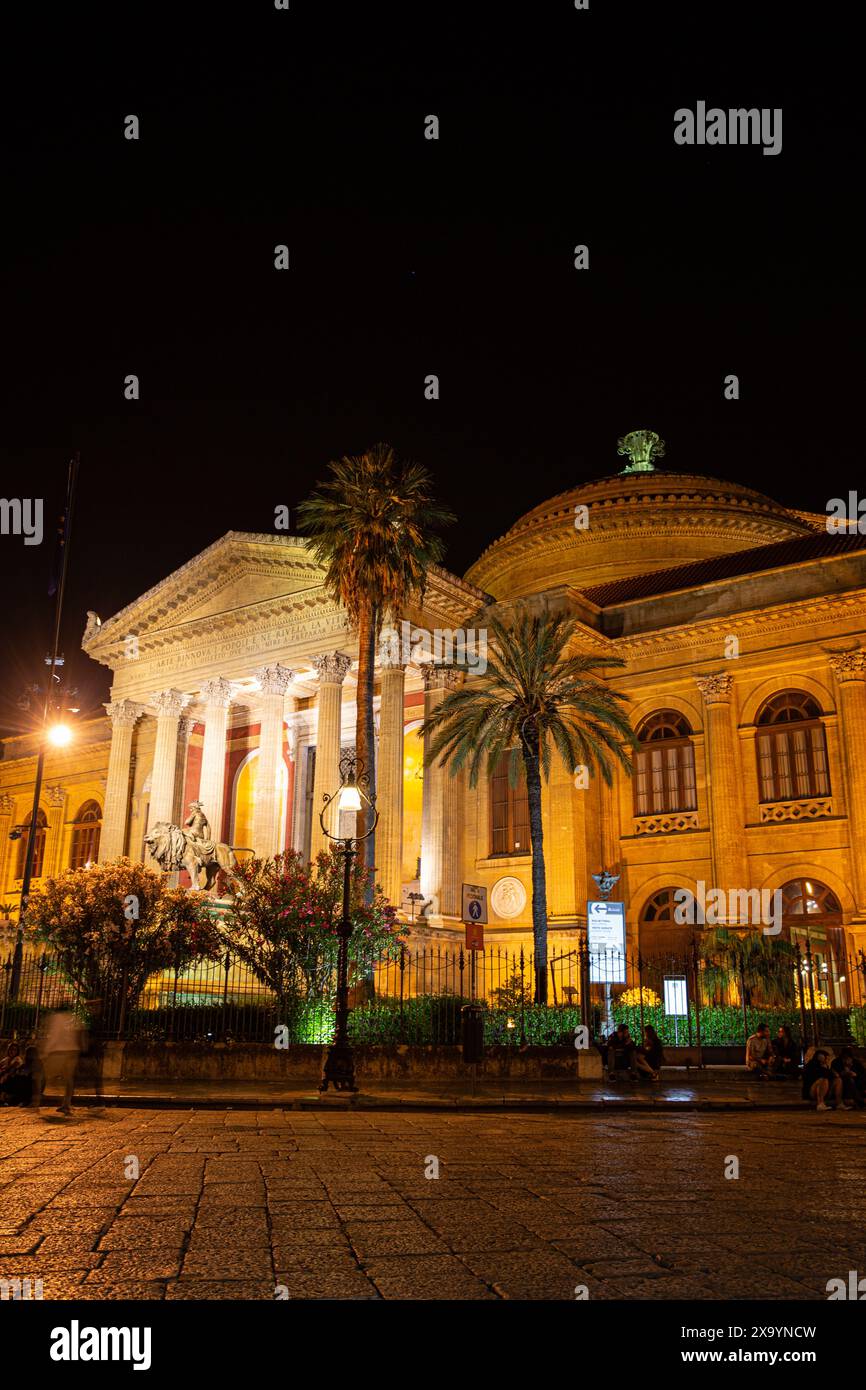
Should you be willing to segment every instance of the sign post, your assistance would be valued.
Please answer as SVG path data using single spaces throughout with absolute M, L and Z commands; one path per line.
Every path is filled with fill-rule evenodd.
M 688 1019 L 688 997 L 687 978 L 683 976 L 672 976 L 666 975 L 663 980 L 664 1002 L 664 1011 L 666 1015 L 673 1017 L 675 1030 L 675 1046 L 678 1046 L 678 1028 L 679 1020 L 683 1018 Z
M 488 923 L 487 889 L 480 885 L 462 884 L 462 918 L 465 928 L 465 945 L 470 957 L 470 1004 L 462 1008 L 464 1061 L 470 1062 L 472 1077 L 472 1096 L 476 1093 L 477 1065 L 483 1056 L 483 1021 L 481 1008 L 476 1001 L 476 980 L 477 952 L 484 950 L 484 925 Z
M 625 903 L 602 900 L 587 901 L 587 934 L 590 983 L 603 983 L 605 988 L 605 1026 L 608 1032 L 612 1031 L 613 1023 L 611 999 L 611 984 L 616 983 L 626 983 L 626 964 Z

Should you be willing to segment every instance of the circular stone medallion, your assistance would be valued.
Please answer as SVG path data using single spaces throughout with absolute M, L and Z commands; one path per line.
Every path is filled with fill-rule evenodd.
M 527 900 L 526 890 L 520 880 L 511 876 L 506 876 L 498 880 L 492 888 L 490 901 L 494 912 L 499 918 L 512 919 L 519 916 L 524 910 Z

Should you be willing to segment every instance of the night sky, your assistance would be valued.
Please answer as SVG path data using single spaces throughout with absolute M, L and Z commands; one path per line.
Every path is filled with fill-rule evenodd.
M 23 727 L 15 697 L 39 674 L 51 627 L 51 520 L 62 505 L 69 449 L 82 451 L 63 647 L 86 707 L 108 698 L 108 674 L 78 650 L 88 607 L 108 617 L 229 530 L 272 531 L 276 505 L 296 506 L 333 458 L 383 439 L 432 470 L 441 500 L 457 513 L 445 561 L 458 574 L 524 511 L 573 484 L 618 471 L 617 436 L 650 427 L 667 441 L 666 468 L 740 479 L 789 504 L 823 512 L 829 498 L 866 484 L 854 409 L 861 377 L 853 350 L 860 264 L 854 197 L 863 159 L 854 146 L 853 98 L 821 11 L 771 3 L 625 6 L 593 0 L 587 13 L 562 0 L 537 4 L 334 5 L 325 0 L 292 0 L 288 13 L 251 0 L 242 5 L 188 5 L 188 32 L 156 4 L 118 4 L 82 14 L 39 6 L 31 32 L 5 36 L 2 76 L 2 497 L 45 497 L 46 540 L 40 548 L 0 535 L 5 625 L 0 681 L 0 729 Z M 682 148 L 673 142 L 675 109 L 707 105 L 783 108 L 783 150 L 776 158 L 750 147 Z M 141 377 L 141 401 L 123 400 L 127 373 Z M 573 269 L 575 244 L 589 245 L 590 271 Z M 275 244 L 289 244 L 290 270 L 273 269 Z M 724 400 L 723 378 L 739 375 L 741 400 Z M 441 399 L 424 400 L 426 374 L 440 376 Z M 124 140 L 124 116 L 140 117 L 141 139 Z M 424 139 L 426 115 L 439 115 L 440 140 Z

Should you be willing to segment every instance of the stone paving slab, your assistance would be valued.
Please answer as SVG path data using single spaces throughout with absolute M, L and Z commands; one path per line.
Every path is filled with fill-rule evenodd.
M 664 1117 L 597 1109 L 589 1118 L 572 1112 L 306 1111 L 265 1106 L 256 1111 L 133 1108 L 77 1109 L 59 1124 L 45 1114 L 0 1110 L 0 1279 L 41 1279 L 46 1300 L 311 1300 L 572 1301 L 586 1293 L 590 1300 L 824 1300 L 828 1281 L 866 1267 L 866 1116 L 852 1112 L 686 1110 Z M 731 1155 L 739 1158 L 739 1179 L 724 1176 Z

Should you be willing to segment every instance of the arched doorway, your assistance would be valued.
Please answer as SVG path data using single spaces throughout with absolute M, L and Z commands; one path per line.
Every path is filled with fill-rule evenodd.
M 253 836 L 255 803 L 258 788 L 259 750 L 254 748 L 244 759 L 238 768 L 233 782 L 231 804 L 231 843 L 237 847 L 252 848 L 254 844 Z M 288 772 L 284 760 L 278 762 L 279 803 L 277 850 L 283 852 L 286 842 L 288 799 Z
M 817 879 L 803 877 L 790 880 L 782 886 L 782 930 L 784 937 L 805 954 L 807 939 L 812 953 L 815 988 L 823 993 L 832 1007 L 847 1007 L 849 998 L 849 973 L 841 904 L 835 893 L 825 884 Z M 809 1005 L 808 993 L 805 1002 Z

